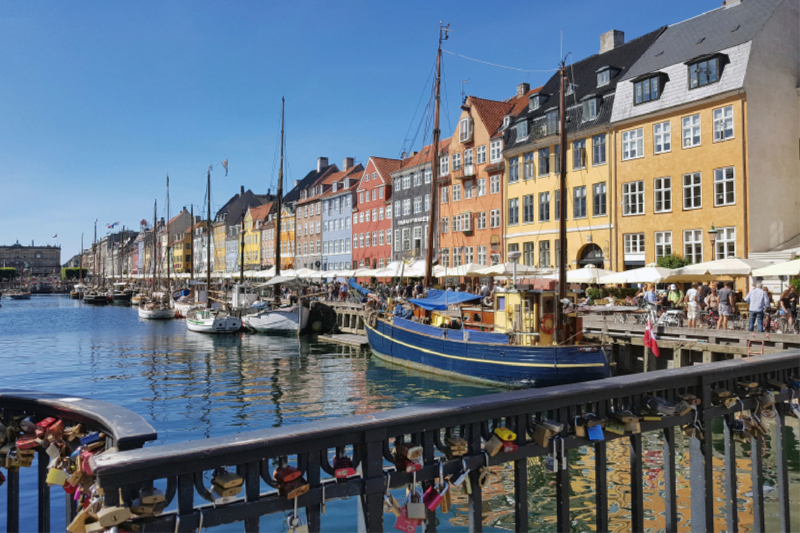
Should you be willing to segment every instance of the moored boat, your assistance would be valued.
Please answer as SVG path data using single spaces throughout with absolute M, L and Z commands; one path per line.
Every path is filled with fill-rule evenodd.
M 167 295 L 160 293 L 153 293 L 151 296 L 142 298 L 138 308 L 138 317 L 145 319 L 171 319 L 176 318 L 176 311 L 171 304 L 170 299 Z
M 84 294 L 83 299 L 84 303 L 94 305 L 104 305 L 109 304 L 111 300 L 110 300 L 109 296 L 105 293 L 94 290 L 92 290 Z
M 220 311 L 208 309 L 193 309 L 188 312 L 186 319 L 187 328 L 191 331 L 216 334 L 229 333 L 234 333 L 238 331 L 242 328 L 242 320 L 238 318 L 226 314 Z
M 31 298 L 31 292 L 27 291 L 23 291 L 14 291 L 6 294 L 7 297 L 13 300 L 26 300 Z
M 263 333 L 280 334 L 297 334 L 302 331 L 307 327 L 310 312 L 308 307 L 299 302 L 299 304 L 286 307 L 281 307 L 275 308 L 271 306 L 264 308 L 255 314 L 245 315 L 242 319 L 245 326 L 255 331 Z

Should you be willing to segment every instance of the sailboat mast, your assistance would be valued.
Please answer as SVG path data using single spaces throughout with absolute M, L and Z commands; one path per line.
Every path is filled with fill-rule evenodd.
M 275 276 L 280 276 L 281 260 L 281 243 L 282 211 L 283 183 L 284 147 L 284 126 L 285 98 L 282 97 L 281 131 L 280 148 L 280 163 L 277 190 L 277 206 L 275 228 L 275 254 Z M 280 284 L 274 285 L 274 298 L 277 305 L 280 305 Z
M 82 283 L 82 260 L 84 245 L 83 239 L 84 235 L 82 231 L 81 242 L 81 248 L 79 256 L 79 283 L 83 284 Z
M 440 28 L 436 67 L 434 106 L 433 155 L 431 162 L 432 172 L 431 191 L 430 189 L 431 212 L 428 218 L 426 258 L 426 271 L 424 281 L 425 288 L 432 288 L 433 263 L 435 242 L 434 241 L 436 224 L 438 219 L 438 202 L 437 197 L 439 168 L 438 164 L 439 154 L 440 130 L 439 126 L 440 116 L 441 65 L 442 59 L 442 42 L 448 38 L 449 24 L 445 26 L 440 21 Z
M 207 243 L 206 288 L 206 307 L 211 308 L 210 290 L 211 286 L 211 226 L 210 222 L 211 216 L 210 178 L 211 165 L 209 166 L 207 176 L 207 225 L 206 223 Z
M 166 179 L 167 187 L 167 235 L 165 251 L 166 255 L 167 281 L 167 291 L 171 298 L 172 291 L 171 291 L 170 268 L 170 246 L 171 242 L 170 229 L 170 210 L 169 187 L 169 179 L 168 174 Z
M 93 254 L 93 286 L 97 287 L 97 278 L 98 274 L 97 265 L 97 219 L 94 225 L 94 231 Z
M 191 204 L 191 210 L 190 215 L 191 219 L 190 226 L 190 243 L 194 244 L 193 243 L 194 227 L 195 224 L 194 219 L 193 208 L 193 204 Z M 193 245 L 190 249 L 192 252 L 192 259 L 189 263 L 190 273 L 190 280 L 194 280 L 194 255 L 195 251 Z M 184 257 L 186 255 L 184 251 Z
M 244 267 L 245 261 L 244 257 L 245 243 L 245 217 L 246 205 L 244 201 L 244 187 L 242 187 L 242 193 L 241 197 L 242 201 L 241 217 L 240 230 L 240 252 L 239 256 L 240 268 L 240 284 L 244 284 Z
M 562 59 L 560 71 L 560 95 L 559 108 L 560 130 L 560 185 L 559 232 L 560 236 L 559 259 L 559 300 L 563 300 L 566 296 L 567 248 L 567 238 L 566 211 L 567 207 L 566 162 L 567 142 L 565 107 L 565 90 L 566 70 L 564 61 Z
M 151 263 L 153 270 L 151 278 L 151 293 L 155 288 L 156 276 L 157 270 L 157 266 L 158 262 L 156 256 L 157 220 L 157 198 L 154 203 L 154 213 L 153 236 L 152 244 Z

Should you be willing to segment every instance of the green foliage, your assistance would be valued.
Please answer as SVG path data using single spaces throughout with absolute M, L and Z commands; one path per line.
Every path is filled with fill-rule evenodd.
M 17 276 L 17 269 L 13 267 L 0 267 L 0 280 L 11 280 Z
M 791 279 L 789 282 L 792 287 L 794 287 L 794 288 L 796 292 L 800 292 L 800 278 L 794 278 L 796 279 Z
M 658 258 L 657 263 L 658 266 L 663 268 L 674 269 L 681 268 L 691 263 L 685 260 L 681 256 L 674 254 L 669 255 Z
M 633 297 L 639 290 L 635 288 L 617 287 L 610 287 L 606 288 L 587 288 L 586 293 L 593 301 L 597 302 L 609 296 L 612 296 L 616 299 L 622 300 L 629 296 Z
M 608 292 L 602 289 L 598 288 L 587 288 L 586 293 L 592 300 L 596 302 L 604 297 L 604 292 Z
M 66 268 L 62 268 L 61 275 L 61 279 L 64 280 L 80 279 L 79 271 L 82 269 L 75 267 L 68 267 Z M 87 277 L 88 269 L 82 268 L 83 272 L 82 276 L 85 278 Z

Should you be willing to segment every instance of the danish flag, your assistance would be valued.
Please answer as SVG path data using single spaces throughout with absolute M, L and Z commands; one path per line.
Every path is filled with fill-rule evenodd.
M 650 349 L 656 357 L 659 357 L 659 348 L 657 342 L 657 338 L 654 332 L 651 320 L 648 318 L 645 329 L 643 342 L 644 346 L 650 348 Z

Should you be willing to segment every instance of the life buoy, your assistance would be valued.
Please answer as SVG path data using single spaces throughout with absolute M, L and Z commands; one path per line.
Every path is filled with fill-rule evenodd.
M 553 335 L 554 331 L 555 322 L 554 315 L 550 313 L 543 315 L 540 321 L 540 331 L 548 335 Z M 551 324 L 549 327 L 545 325 L 545 321 L 549 319 Z

